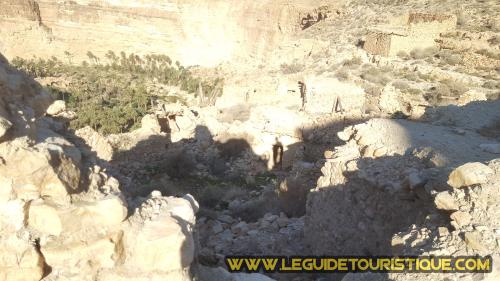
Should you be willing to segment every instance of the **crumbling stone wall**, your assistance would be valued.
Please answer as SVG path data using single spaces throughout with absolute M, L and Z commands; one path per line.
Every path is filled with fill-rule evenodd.
M 307 103 L 305 109 L 307 112 L 314 113 L 332 113 L 338 110 L 347 111 L 353 114 L 360 113 L 365 103 L 366 97 L 366 93 L 361 87 L 347 83 L 342 82 L 334 78 L 318 78 L 305 79 L 305 81 L 307 88 Z
M 457 23 L 457 19 L 455 15 L 434 14 L 416 13 L 410 13 L 408 16 L 408 24 L 411 30 L 419 30 L 424 31 L 427 33 L 438 33 L 454 29 Z
M 367 36 L 366 40 L 364 44 L 364 49 L 373 54 L 376 54 L 385 56 L 389 56 L 391 48 L 391 40 L 393 36 L 394 35 L 390 33 L 376 32 L 372 32 L 367 35 Z
M 452 15 L 429 14 L 419 13 L 409 13 L 406 25 L 402 26 L 388 28 L 384 28 L 380 30 L 372 30 L 367 36 L 364 45 L 364 49 L 371 54 L 387 56 L 392 56 L 396 55 L 400 52 L 410 52 L 418 48 L 423 49 L 436 46 L 435 40 L 439 37 L 440 33 L 452 30 L 456 27 L 457 20 L 456 16 Z

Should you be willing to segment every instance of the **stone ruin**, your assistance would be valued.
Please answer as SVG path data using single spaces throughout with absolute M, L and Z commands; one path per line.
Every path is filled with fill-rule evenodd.
M 299 109 L 302 103 L 300 91 L 297 81 L 303 81 L 306 86 L 306 103 L 304 109 L 307 113 L 314 114 L 324 114 L 348 112 L 355 115 L 361 113 L 366 102 L 366 94 L 363 88 L 357 85 L 352 84 L 329 77 L 309 76 L 307 77 L 296 77 L 285 79 L 278 81 L 277 90 L 277 95 L 289 105 Z
M 390 56 L 394 56 L 401 52 L 408 53 L 416 49 L 424 49 L 436 46 L 436 40 L 441 33 L 455 29 L 457 21 L 456 15 L 445 15 L 418 13 L 410 13 L 407 18 L 405 25 L 380 28 L 371 31 L 366 38 L 364 45 L 364 49 L 368 52 L 375 55 Z

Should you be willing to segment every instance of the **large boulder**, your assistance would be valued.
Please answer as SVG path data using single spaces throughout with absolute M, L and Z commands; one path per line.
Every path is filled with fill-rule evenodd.
M 96 157 L 103 160 L 108 161 L 112 160 L 114 150 L 111 144 L 106 137 L 101 135 L 90 127 L 86 125 L 86 127 L 79 129 L 75 131 L 75 135 L 80 138 L 83 142 L 83 146 L 87 148 L 83 150 L 88 154 L 96 153 L 95 154 Z
M 161 131 L 161 126 L 160 126 L 158 118 L 154 115 L 148 114 L 150 115 L 145 115 L 141 120 L 141 130 L 147 131 L 153 133 L 160 133 Z
M 126 202 L 121 197 L 113 195 L 106 196 L 106 197 L 92 201 L 79 201 L 70 206 L 59 211 L 62 220 L 64 231 L 69 233 L 77 231 L 81 229 L 101 229 L 115 227 L 119 225 L 127 217 L 128 211 Z
M 87 272 L 97 268 L 111 268 L 121 261 L 123 253 L 122 232 L 115 233 L 95 234 L 90 234 L 86 237 L 71 237 L 65 240 L 59 240 L 51 241 L 40 247 L 47 264 L 54 270 L 80 271 Z
M 8 129 L 12 126 L 12 123 L 4 117 L 0 116 L 0 137 L 3 137 L 6 133 Z
M 56 208 L 47 204 L 44 204 L 42 200 L 32 202 L 29 206 L 28 217 L 28 225 L 34 229 L 41 232 L 45 234 L 57 236 L 62 232 L 62 223 Z
M 47 114 L 52 116 L 56 116 L 59 114 L 60 114 L 66 110 L 66 105 L 64 101 L 62 100 L 56 100 L 48 107 L 46 112 Z
M 437 208 L 443 210 L 456 210 L 460 209 L 456 201 L 450 193 L 446 191 L 445 191 L 438 193 L 435 197 L 434 201 Z
M 403 94 L 393 86 L 391 85 L 387 85 L 382 89 L 381 94 L 379 100 L 379 105 L 381 109 L 385 112 L 390 113 L 390 114 L 398 112 L 402 112 L 405 110 L 402 102 L 403 98 Z
M 13 145 L 0 146 L 0 150 L 3 158 L 4 164 L 0 166 L 0 182 L 7 183 L 3 188 L 12 188 L 16 197 L 27 200 L 44 197 L 58 203 L 65 204 L 69 203 L 70 199 L 69 194 L 77 190 L 79 186 L 80 172 L 71 159 L 59 151 L 51 150 L 46 143 L 29 147 Z M 18 168 L 21 162 L 23 169 Z
M 142 272 L 158 271 L 169 272 L 177 271 L 181 273 L 190 266 L 194 258 L 194 242 L 193 238 L 190 234 L 195 221 L 195 213 L 192 206 L 193 202 L 186 199 L 178 198 L 167 198 L 163 197 L 157 192 L 153 192 L 151 197 L 145 201 L 130 219 L 130 226 L 128 230 L 125 234 L 126 256 L 127 256 L 126 263 Z
M 41 280 L 45 272 L 44 263 L 44 257 L 36 250 L 34 246 L 18 238 L 14 235 L 7 236 L 0 236 L 0 280 L 11 281 L 36 281 Z
M 449 185 L 455 188 L 458 188 L 487 182 L 489 176 L 493 174 L 493 170 L 486 165 L 478 162 L 474 162 L 472 163 L 468 163 L 458 167 L 450 174 L 448 182 Z
M 136 236 L 127 236 L 126 244 L 129 245 L 127 258 L 127 262 L 132 264 L 137 268 L 144 272 L 157 271 L 170 271 L 179 270 L 189 267 L 194 257 L 194 242 L 191 237 L 186 237 L 183 232 L 185 225 L 165 213 L 164 215 L 158 216 L 155 220 L 146 222 Z

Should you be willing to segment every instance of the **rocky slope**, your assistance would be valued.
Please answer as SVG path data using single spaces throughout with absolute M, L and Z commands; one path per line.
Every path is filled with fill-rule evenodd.
M 184 62 L 209 65 L 244 55 L 251 63 L 243 65 L 237 62 L 218 69 L 226 78 L 224 93 L 214 106 L 184 105 L 161 102 L 142 119 L 142 127 L 130 133 L 102 136 L 89 127 L 66 131 L 65 120 L 74 114 L 66 111 L 62 101 L 53 102 L 37 83 L 12 69 L 3 60 L 0 69 L 0 204 L 1 248 L 0 271 L 4 280 L 131 280 L 194 280 L 244 280 L 250 278 L 269 279 L 260 275 L 232 275 L 222 270 L 224 254 L 334 255 L 422 255 L 493 255 L 497 264 L 499 249 L 498 195 L 500 136 L 498 17 L 497 1 L 348 1 L 340 8 L 320 8 L 332 1 L 302 2 L 248 1 L 179 1 L 161 5 L 146 1 L 101 2 L 3 1 L 8 8 L 1 11 L 1 49 L 12 55 L 62 56 L 69 49 L 68 61 L 84 58 L 88 45 L 100 55 L 121 41 L 127 51 L 162 52 L 164 47 Z M 496 280 L 499 271 L 497 267 L 492 274 L 436 275 L 387 274 L 346 275 L 345 280 Z M 271 277 L 281 280 L 337 280 L 344 276 L 276 275 Z M 307 84 L 307 104 L 302 108 L 298 80 Z M 194 223 L 198 206 L 188 192 L 194 193 L 201 206 Z M 283 148 L 282 161 L 277 161 L 275 149 Z M 269 55 L 264 64 L 253 59 L 265 54 Z M 422 39 L 427 49 L 417 48 Z
M 327 158 L 316 188 L 308 196 L 304 236 L 315 253 L 327 254 L 333 252 L 340 254 L 373 255 L 491 255 L 498 260 L 498 224 L 495 218 L 499 199 L 493 194 L 497 188 L 498 145 L 493 138 L 486 138 L 478 134 L 482 127 L 499 120 L 500 102 L 473 102 L 453 114 L 444 107 L 448 120 L 459 120 L 470 108 L 481 107 L 486 117 L 484 123 L 466 126 L 457 124 L 453 127 L 449 127 L 402 120 L 373 119 L 368 122 L 346 128 L 337 135 L 347 143 L 336 148 Z M 427 276 L 397 274 L 393 275 L 367 276 L 369 280 L 430 280 L 441 280 L 442 276 L 431 275 Z M 494 280 L 499 272 L 496 267 L 493 274 L 480 277 L 466 274 L 460 278 L 485 278 L 481 280 Z M 356 280 L 357 277 L 349 275 L 345 280 Z
M 82 171 L 86 166 L 79 149 L 50 128 L 50 117 L 44 117 L 51 101 L 49 97 L 36 83 L 10 68 L 6 62 L 2 60 L 0 75 L 3 132 L 0 147 L 2 162 L 0 176 L 2 184 L 1 217 L 2 254 L 0 269 L 2 280 L 40 280 L 43 276 L 50 280 L 72 279 L 76 280 L 89 279 L 109 280 L 111 274 L 119 276 L 120 267 L 124 273 L 140 276 L 154 269 L 159 270 L 157 276 L 186 279 L 194 251 L 194 246 L 189 228 L 194 222 L 194 210 L 190 201 L 183 199 L 166 198 L 156 195 L 134 207 L 129 206 L 120 194 L 118 181 L 96 166 L 88 173 Z M 169 247 L 178 257 L 174 258 L 168 254 L 157 258 L 154 263 L 145 262 L 144 253 L 163 247 Z M 162 206 L 168 209 L 162 216 L 156 215 Z M 88 265 L 76 268 L 79 263 Z M 109 269 L 117 269 L 110 274 Z M 129 263 L 138 265 L 131 267 Z
M 49 96 L 35 81 L 10 67 L 3 57 L 0 63 L 0 121 L 1 126 L 0 155 L 0 249 L 0 280 L 192 280 L 198 269 L 193 264 L 195 256 L 195 243 L 193 232 L 198 204 L 192 196 L 186 194 L 183 198 L 165 197 L 157 190 L 145 197 L 125 198 L 120 189 L 120 182 L 96 164 L 96 157 L 88 154 L 86 148 L 76 146 L 62 135 L 70 135 L 72 141 L 78 138 L 65 130 L 57 116 L 64 116 L 64 108 L 52 101 Z M 204 274 L 211 274 L 211 269 L 204 269 Z M 226 274 L 229 281 L 237 278 Z

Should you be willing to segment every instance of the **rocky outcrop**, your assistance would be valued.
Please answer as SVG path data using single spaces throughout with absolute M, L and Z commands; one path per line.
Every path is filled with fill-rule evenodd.
M 188 195 L 183 198 L 164 197 L 157 191 L 144 198 L 126 200 L 120 189 L 120 182 L 96 165 L 88 167 L 97 155 L 90 154 L 88 148 L 81 150 L 61 135 L 51 130 L 52 126 L 61 129 L 60 133 L 65 133 L 62 125 L 54 125 L 59 121 L 50 119 L 49 115 L 61 115 L 65 110 L 62 102 L 53 103 L 46 93 L 30 79 L 9 67 L 5 62 L 0 61 L 0 112 L 4 131 L 0 144 L 0 252 L 0 280 L 61 280 L 191 280 L 190 268 L 194 258 L 194 242 L 192 233 L 195 222 L 195 212 L 199 209 L 196 201 Z M 101 147 L 105 142 L 97 140 L 91 143 Z M 99 156 L 105 156 L 101 149 L 97 149 Z
M 108 140 L 90 127 L 86 125 L 86 127 L 79 129 L 75 131 L 75 135 L 80 138 L 81 143 L 80 147 L 84 147 L 87 149 L 83 149 L 84 153 L 91 154 L 95 154 L 96 157 L 103 160 L 108 161 L 112 160 L 114 150 L 112 146 Z
M 500 274 L 500 268 L 497 263 L 500 258 L 500 250 L 498 244 L 498 227 L 499 199 L 498 195 L 499 159 L 494 159 L 486 167 L 492 172 L 487 179 L 480 184 L 460 188 L 438 193 L 435 198 L 436 206 L 440 209 L 446 209 L 447 220 L 441 223 L 431 219 L 419 224 L 414 224 L 408 229 L 395 234 L 392 240 L 394 246 L 395 254 L 433 256 L 431 255 L 458 256 L 492 255 L 493 260 L 492 273 L 482 275 L 474 274 L 467 274 L 460 278 L 464 280 L 497 280 Z M 442 280 L 446 276 L 441 274 L 390 274 L 391 280 Z M 469 167 L 473 167 L 475 163 L 470 163 Z M 458 169 L 463 171 L 465 165 Z M 432 213 L 431 217 L 438 213 Z M 449 203 L 443 205 L 444 201 Z M 451 174 L 456 173 L 455 169 Z
M 450 174 L 448 182 L 449 185 L 455 188 L 461 188 L 459 187 L 469 186 L 477 184 L 481 184 L 487 182 L 489 176 L 493 175 L 493 170 L 484 164 L 475 162 L 476 163 L 468 163 L 461 166 L 456 169 Z
M 474 221 L 474 216 L 461 205 L 463 196 L 453 194 L 464 192 L 457 188 L 470 187 L 492 182 L 492 168 L 482 164 L 493 159 L 495 155 L 482 152 L 476 144 L 486 140 L 471 132 L 464 135 L 451 134 L 447 137 L 442 127 L 401 120 L 373 119 L 365 123 L 347 128 L 339 134 L 339 138 L 346 141 L 345 145 L 338 147 L 328 155 L 316 188 L 308 196 L 304 236 L 316 254 L 334 253 L 349 255 L 389 255 L 398 252 L 403 245 L 392 235 L 413 227 L 420 232 L 422 222 L 429 220 L 436 227 L 446 225 L 448 217 L 441 210 L 447 210 L 451 212 L 452 225 L 460 229 Z M 411 249 L 415 250 L 420 244 L 411 241 Z M 459 167 L 454 171 L 449 173 L 448 166 Z M 481 161 L 481 163 L 462 164 L 471 161 Z M 406 232 L 407 237 L 415 237 Z M 453 138 L 453 142 L 445 141 Z
M 289 255 L 298 254 L 305 249 L 301 248 L 303 236 L 304 218 L 288 218 L 283 212 L 279 215 L 275 215 L 268 213 L 254 222 L 247 222 L 233 217 L 227 213 L 221 215 L 215 219 L 202 219 L 197 226 L 200 234 L 201 252 L 201 256 L 206 259 L 212 259 L 222 265 L 224 264 L 222 257 L 229 255 Z
M 67 1 L 63 2 L 51 0 L 2 0 L 0 16 L 0 35 L 0 51 L 10 58 L 15 56 L 28 57 L 34 55 L 48 58 L 53 55 L 77 62 L 88 58 L 85 54 L 90 51 L 102 58 L 108 50 L 141 54 L 152 53 L 165 53 L 186 65 L 214 65 L 231 59 L 250 55 L 259 58 L 265 57 L 277 44 L 293 32 L 301 28 L 301 20 L 304 14 L 314 9 L 317 1 L 299 1 L 290 5 L 287 1 L 240 1 L 216 0 L 194 1 L 189 0 L 177 1 L 107 1 Z
M 27 20 L 37 22 L 39 25 L 41 22 L 40 11 L 39 6 L 37 2 L 33 0 L 21 0 L 17 1 L 5 0 L 1 0 L 0 5 L 2 6 L 2 10 L 0 12 L 0 17 L 11 18 L 25 19 Z

